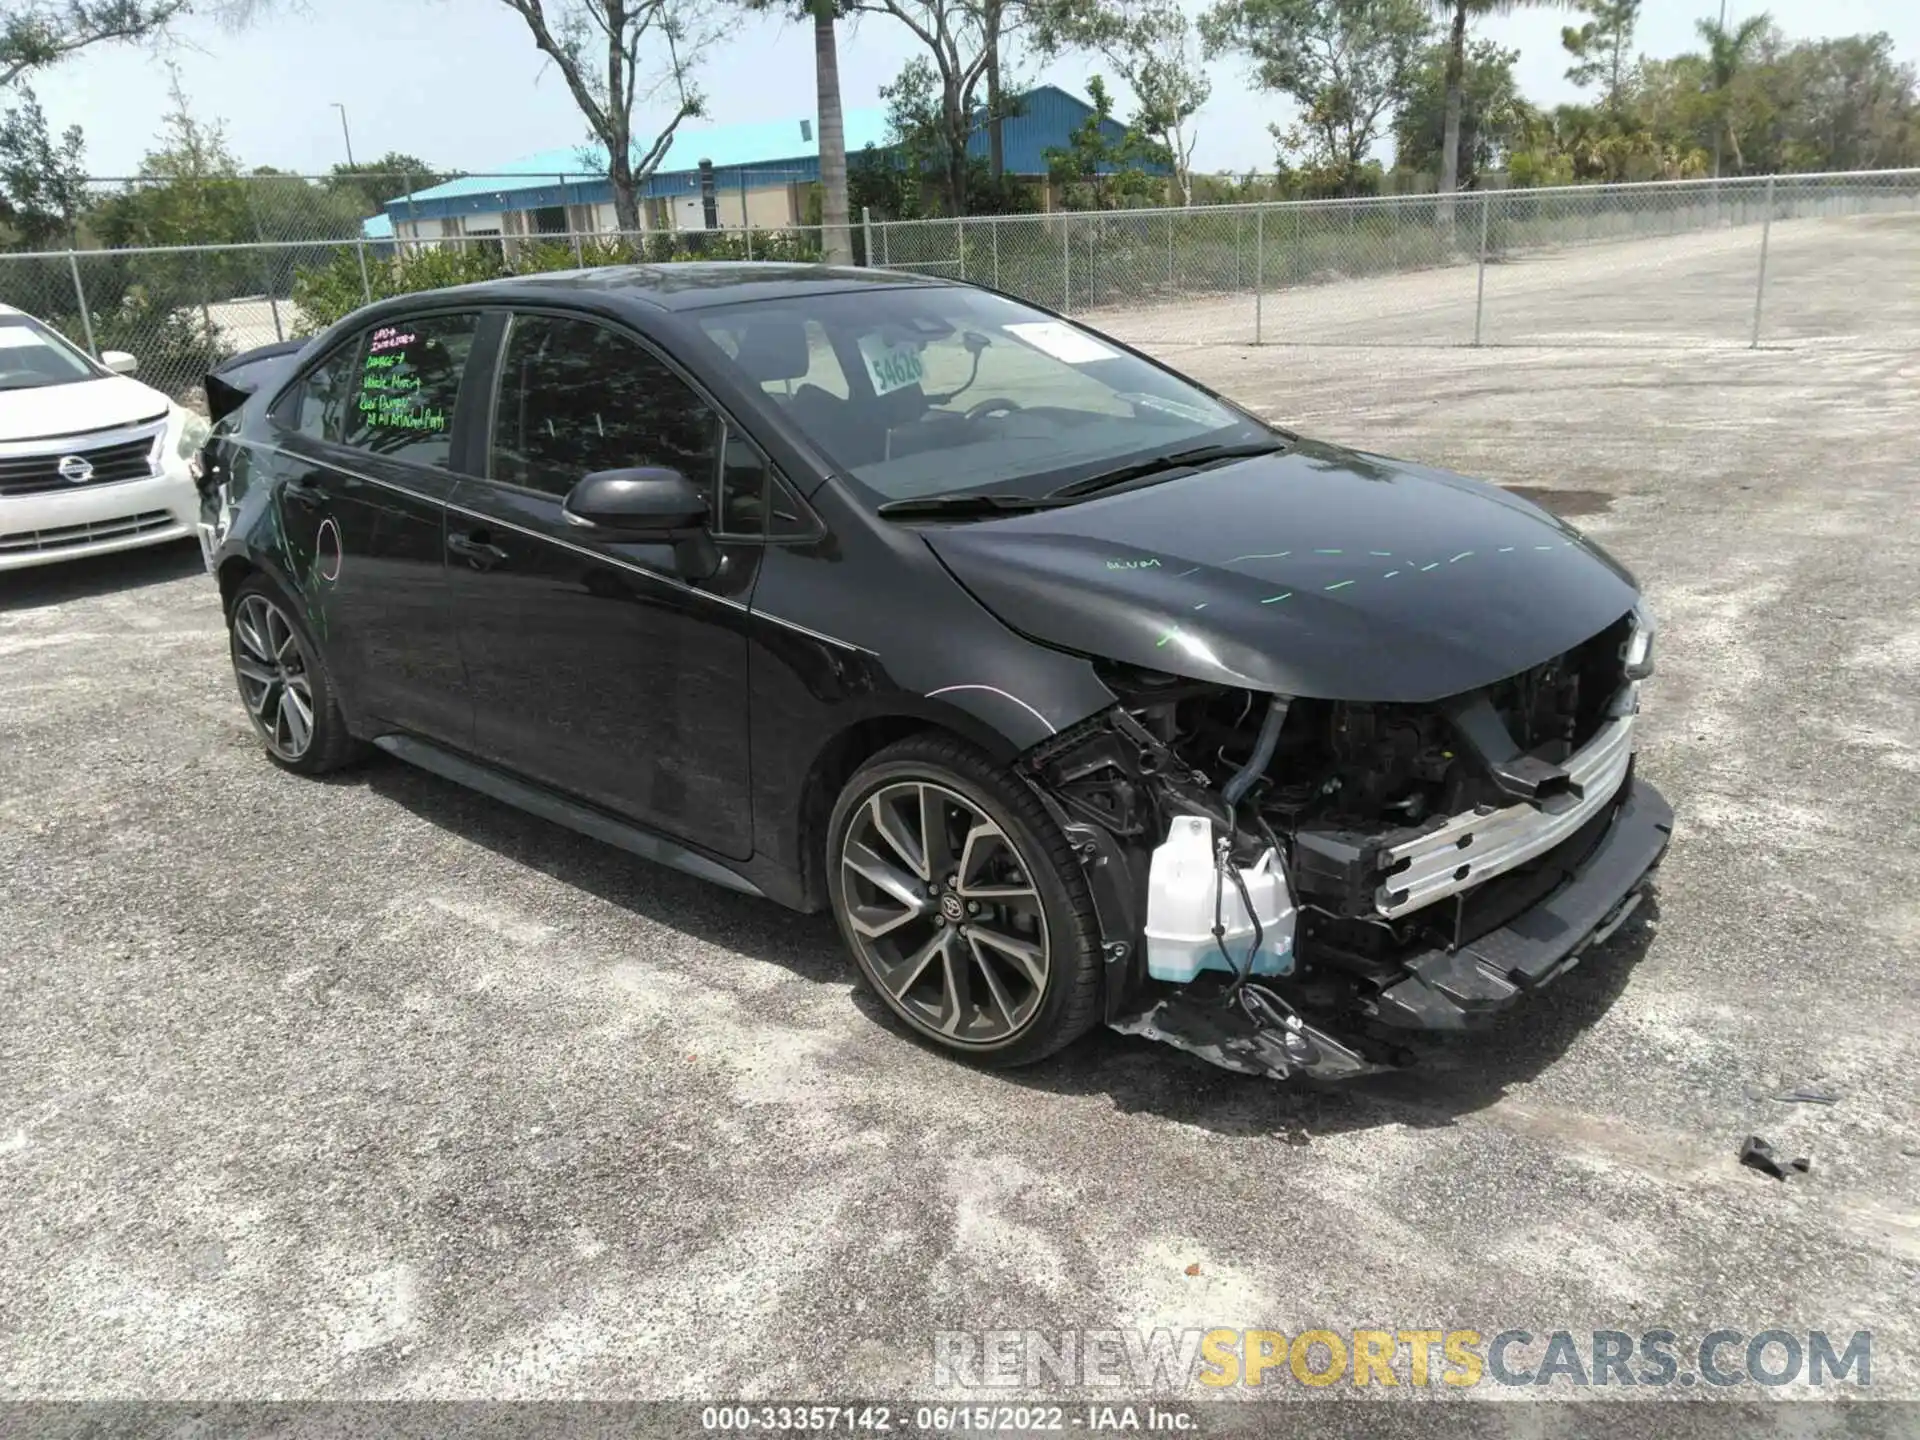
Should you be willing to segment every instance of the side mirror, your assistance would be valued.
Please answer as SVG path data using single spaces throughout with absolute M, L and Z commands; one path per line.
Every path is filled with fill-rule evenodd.
M 664 467 L 641 467 L 594 472 L 579 480 L 563 501 L 563 514 L 574 523 L 604 532 L 605 539 L 616 541 L 671 541 L 674 546 L 676 567 L 690 579 L 706 579 L 719 568 L 720 557 L 708 530 L 709 502 L 680 471 Z
M 705 526 L 709 512 L 708 502 L 678 470 L 661 467 L 645 467 L 602 471 L 588 474 L 573 487 L 562 504 L 566 516 L 576 522 L 612 531 L 622 538 L 668 539 Z
M 101 365 L 111 372 L 124 375 L 133 374 L 138 368 L 138 361 L 136 356 L 128 352 L 120 350 L 106 350 L 99 356 Z

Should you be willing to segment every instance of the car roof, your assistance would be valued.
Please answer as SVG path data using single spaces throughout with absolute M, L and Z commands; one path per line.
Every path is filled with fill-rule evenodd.
M 947 282 L 907 272 L 851 267 L 773 262 L 728 261 L 622 265 L 515 276 L 458 287 L 458 293 L 490 299 L 537 300 L 556 291 L 637 301 L 662 310 L 678 311 L 863 289 L 941 286 Z
M 298 337 L 252 348 L 221 359 L 207 373 L 219 375 L 268 360 L 297 354 L 310 343 L 310 337 Z

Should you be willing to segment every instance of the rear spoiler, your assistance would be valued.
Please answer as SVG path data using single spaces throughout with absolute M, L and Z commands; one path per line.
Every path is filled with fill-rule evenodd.
M 305 338 L 283 341 L 249 350 L 223 360 L 202 378 L 211 423 L 216 424 L 239 408 L 267 382 L 275 380 L 291 366 L 292 358 L 305 348 L 308 342 Z
M 203 377 L 203 387 L 207 402 L 210 421 L 215 424 L 240 407 L 256 387 L 252 385 L 228 383 L 212 372 Z

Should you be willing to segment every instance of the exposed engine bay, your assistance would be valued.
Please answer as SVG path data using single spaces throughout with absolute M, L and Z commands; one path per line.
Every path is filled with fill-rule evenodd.
M 1465 1028 L 1562 971 L 1636 906 L 1672 819 L 1658 795 L 1632 783 L 1632 734 L 1639 681 L 1651 671 L 1651 627 L 1637 610 L 1560 656 L 1487 687 L 1427 704 L 1354 703 L 1264 695 L 1116 664 L 1102 676 L 1123 702 L 1026 755 L 1027 775 L 1060 813 L 1088 868 L 1108 938 L 1108 1023 L 1188 1048 L 1221 1065 L 1255 1073 L 1342 1076 L 1388 1067 L 1405 1059 L 1395 1031 Z M 1555 940 L 1535 947 L 1513 941 L 1513 927 L 1550 896 L 1583 915 L 1603 898 L 1606 909 L 1577 937 L 1554 915 Z M 1603 844 L 1637 795 L 1640 838 L 1633 845 Z

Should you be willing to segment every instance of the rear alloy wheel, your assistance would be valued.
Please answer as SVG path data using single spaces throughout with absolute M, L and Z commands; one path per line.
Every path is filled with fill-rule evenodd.
M 1092 1024 L 1100 968 L 1089 897 L 1070 848 L 1034 797 L 967 748 L 946 740 L 921 739 L 885 751 L 853 777 L 835 810 L 830 856 L 835 914 L 869 985 L 885 1004 L 920 1034 L 944 1047 L 996 1064 L 1022 1064 L 1058 1050 Z
M 339 767 L 352 757 L 355 747 L 327 683 L 326 673 L 310 640 L 266 581 L 254 578 L 241 587 L 229 617 L 231 658 L 239 691 L 252 723 L 272 758 L 284 767 L 304 774 L 319 774 Z
M 312 684 L 293 627 L 280 608 L 262 594 L 245 596 L 235 608 L 232 624 L 233 662 L 242 697 L 255 726 L 273 755 L 293 765 L 303 759 L 312 745 L 314 721 Z

